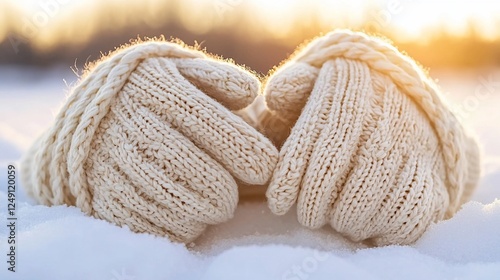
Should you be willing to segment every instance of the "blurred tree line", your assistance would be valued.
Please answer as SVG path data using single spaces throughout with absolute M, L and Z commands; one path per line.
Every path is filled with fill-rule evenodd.
M 247 32 L 251 29 L 233 28 L 229 27 L 219 28 L 212 28 L 205 32 L 196 34 L 185 27 L 179 19 L 166 20 L 159 24 L 153 25 L 138 21 L 118 28 L 111 26 L 104 26 L 92 34 L 91 38 L 84 43 L 59 42 L 46 49 L 38 48 L 29 40 L 12 31 L 0 45 L 0 65 L 15 64 L 23 65 L 48 66 L 55 64 L 63 64 L 76 66 L 79 70 L 87 62 L 98 59 L 101 55 L 135 38 L 153 37 L 163 35 L 167 38 L 178 38 L 190 45 L 197 43 L 210 52 L 233 60 L 263 74 L 289 56 L 299 44 L 329 30 L 314 20 L 314 17 L 308 17 L 307 22 L 297 22 L 297 26 L 293 28 L 293 38 L 278 38 L 270 36 L 263 36 L 256 41 L 254 33 L 251 37 Z M 470 23 L 468 32 L 462 36 L 451 35 L 443 29 L 437 29 L 421 40 L 402 42 L 389 30 L 374 30 L 378 33 L 392 40 L 399 49 L 406 52 L 426 67 L 438 68 L 500 67 L 500 39 L 487 40 L 480 36 L 475 25 Z M 363 25 L 353 28 L 361 30 Z

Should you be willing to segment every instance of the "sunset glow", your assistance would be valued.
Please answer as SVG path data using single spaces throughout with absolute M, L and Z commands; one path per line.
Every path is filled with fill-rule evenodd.
M 322 30 L 337 28 L 350 28 L 377 32 L 381 31 L 393 34 L 402 40 L 414 41 L 419 40 L 430 32 L 442 30 L 456 36 L 466 35 L 472 25 L 483 39 L 493 40 L 500 38 L 500 2 L 482 0 L 478 1 L 384 0 L 365 1 L 361 0 L 314 1 L 290 0 L 195 0 L 173 1 L 148 0 L 144 1 L 52 0 L 0 0 L 0 14 L 2 14 L 0 28 L 0 41 L 4 41 L 12 31 L 31 41 L 41 49 L 47 48 L 58 42 L 82 43 L 90 39 L 95 32 L 113 26 L 125 27 L 137 21 L 152 26 L 159 25 L 169 20 L 177 21 L 193 33 L 203 34 L 214 28 L 230 28 L 241 31 L 257 40 L 264 37 L 293 40 L 311 25 L 317 26 Z

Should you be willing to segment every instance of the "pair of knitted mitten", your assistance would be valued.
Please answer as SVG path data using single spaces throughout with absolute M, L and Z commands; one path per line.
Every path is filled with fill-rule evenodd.
M 257 123 L 262 131 L 281 147 L 278 164 L 267 190 L 269 208 L 276 214 L 284 214 L 296 203 L 299 223 L 311 228 L 318 228 L 327 224 L 354 241 L 366 240 L 373 245 L 408 244 L 417 240 L 432 222 L 451 217 L 470 196 L 478 183 L 480 171 L 478 143 L 466 131 L 447 105 L 436 86 L 413 61 L 385 42 L 359 33 L 336 31 L 314 40 L 278 69 L 268 80 L 264 89 L 266 109 L 261 112 Z
M 22 178 L 28 194 L 45 205 L 74 204 L 87 214 L 121 225 L 125 225 L 135 232 L 145 232 L 168 237 L 175 241 L 189 242 L 199 236 L 207 225 L 221 223 L 231 218 L 238 202 L 238 187 L 235 179 L 250 184 L 263 184 L 268 181 L 277 162 L 278 151 L 268 139 L 232 112 L 248 106 L 259 93 L 260 84 L 257 78 L 245 70 L 230 63 L 208 57 L 202 52 L 176 44 L 163 42 L 147 42 L 123 49 L 100 62 L 78 84 L 56 118 L 52 127 L 36 141 L 27 154 L 22 164 Z
M 22 163 L 22 179 L 29 195 L 47 205 L 74 204 L 87 214 L 121 225 L 126 225 L 136 232 L 146 232 L 185 242 L 195 239 L 207 225 L 220 223 L 231 218 L 238 201 L 238 187 L 236 181 L 251 185 L 268 183 L 267 196 L 270 209 L 277 214 L 284 214 L 296 203 L 299 223 L 315 229 L 329 224 L 337 231 L 356 241 L 368 241 L 375 245 L 412 243 L 419 238 L 432 222 L 451 217 L 470 196 L 479 179 L 479 153 L 477 144 L 451 112 L 433 83 L 414 62 L 386 43 L 359 33 L 336 31 L 314 40 L 270 76 L 264 90 L 266 107 L 254 113 L 261 98 L 245 110 L 241 110 L 252 103 L 260 90 L 259 82 L 251 73 L 229 63 L 208 57 L 204 53 L 175 44 L 162 42 L 143 43 L 119 51 L 101 62 L 80 81 L 56 118 L 54 125 L 35 142 Z M 242 119 L 250 120 L 267 138 Z

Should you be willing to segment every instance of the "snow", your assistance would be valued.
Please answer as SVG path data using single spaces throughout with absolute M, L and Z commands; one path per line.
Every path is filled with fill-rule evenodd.
M 0 228 L 0 279 L 91 279 L 122 280 L 169 279 L 441 279 L 500 279 L 500 199 L 500 149 L 497 145 L 500 140 L 500 132 L 497 121 L 500 117 L 500 89 L 494 81 L 500 81 L 499 72 L 478 73 L 474 72 L 431 73 L 440 78 L 440 84 L 455 105 L 478 134 L 484 149 L 484 175 L 480 186 L 473 198 L 452 219 L 434 224 L 414 246 L 393 246 L 373 248 L 350 242 L 326 227 L 316 231 L 307 230 L 298 224 L 293 210 L 283 217 L 273 216 L 263 202 L 247 203 L 239 206 L 234 219 L 224 224 L 209 228 L 199 240 L 187 246 L 149 235 L 132 233 L 128 228 L 120 228 L 104 221 L 85 216 L 77 208 L 64 206 L 48 207 L 34 204 L 17 185 L 17 261 L 15 274 L 7 270 L 8 235 L 6 201 L 7 164 L 13 163 L 18 167 L 19 158 L 36 136 L 47 126 L 64 99 L 66 84 L 74 82 L 74 76 L 71 72 L 58 68 L 48 71 L 14 68 L 0 69 L 0 219 L 4 225 Z M 491 87 L 485 87 L 482 77 L 492 77 Z

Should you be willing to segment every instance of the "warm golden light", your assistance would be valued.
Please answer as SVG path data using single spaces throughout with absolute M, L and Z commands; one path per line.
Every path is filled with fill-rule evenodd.
M 454 35 L 461 36 L 469 32 L 470 23 L 476 25 L 481 36 L 490 39 L 500 37 L 500 2 L 484 0 L 476 1 L 461 0 L 455 1 L 448 0 L 438 1 L 423 0 L 419 1 L 407 1 L 401 0 L 404 6 L 400 16 L 395 16 L 393 26 L 401 37 L 414 40 L 421 36 L 426 32 L 441 28 Z
M 474 1 L 462 0 L 458 1 L 444 0 L 440 1 L 422 0 L 418 1 L 404 0 L 339 0 L 335 1 L 309 0 L 175 0 L 168 1 L 152 0 L 135 1 L 61 0 L 0 0 L 0 13 L 2 13 L 0 28 L 0 41 L 5 41 L 8 35 L 13 33 L 30 42 L 39 49 L 46 49 L 60 43 L 80 44 L 90 40 L 95 33 L 107 29 L 122 28 L 135 24 L 145 24 L 149 26 L 159 26 L 168 21 L 175 21 L 194 34 L 203 34 L 215 28 L 230 29 L 240 31 L 255 40 L 266 38 L 275 38 L 281 40 L 298 40 L 303 37 L 304 32 L 326 31 L 335 28 L 351 28 L 386 34 L 390 33 L 402 40 L 412 41 L 419 40 L 430 32 L 443 30 L 456 36 L 463 36 L 470 32 L 471 25 L 475 27 L 478 35 L 485 39 L 492 40 L 500 38 L 500 2 L 484 0 Z

